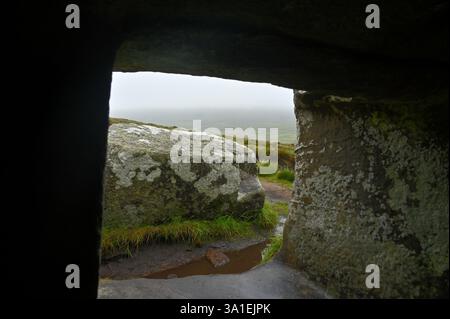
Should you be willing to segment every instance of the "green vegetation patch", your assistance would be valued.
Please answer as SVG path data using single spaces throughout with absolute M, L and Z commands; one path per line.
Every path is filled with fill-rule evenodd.
M 102 255 L 106 257 L 126 253 L 132 256 L 132 252 L 144 245 L 154 242 L 187 242 L 197 244 L 218 239 L 229 239 L 239 237 L 246 237 L 254 234 L 252 224 L 248 221 L 238 220 L 229 216 L 222 216 L 212 220 L 185 220 L 178 218 L 164 224 L 152 226 L 144 226 L 132 228 L 124 228 L 104 229 L 102 236 Z
M 277 177 L 278 179 L 287 181 L 291 183 L 294 182 L 295 176 L 294 172 L 292 170 L 286 169 L 282 169 L 277 172 Z
M 272 207 L 274 206 L 267 201 L 266 201 L 263 208 L 262 209 L 260 214 L 256 217 L 255 221 L 255 225 L 260 228 L 262 229 L 269 230 L 275 228 L 278 223 L 278 212 Z
M 262 259 L 261 263 L 265 263 L 271 260 L 280 250 L 282 246 L 283 241 L 283 237 L 280 233 L 280 235 L 276 235 L 271 237 L 269 243 L 263 251 L 262 254 Z
M 140 247 L 156 242 L 188 242 L 196 245 L 215 240 L 227 240 L 236 238 L 253 237 L 258 229 L 267 230 L 273 229 L 278 224 L 278 212 L 267 201 L 256 218 L 250 219 L 239 219 L 229 216 L 222 216 L 212 220 L 207 220 L 185 219 L 178 217 L 164 224 L 129 228 L 103 228 L 101 248 L 103 258 L 107 258 L 118 255 L 125 254 L 130 256 Z

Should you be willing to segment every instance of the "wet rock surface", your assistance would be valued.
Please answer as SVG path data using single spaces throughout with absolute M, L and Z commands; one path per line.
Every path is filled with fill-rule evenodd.
M 128 298 L 137 299 L 160 299 L 165 298 L 214 299 L 221 298 L 226 299 L 247 298 L 251 299 L 272 298 L 278 299 L 311 298 L 330 298 L 325 291 L 307 279 L 304 274 L 275 260 L 269 263 L 259 266 L 242 274 L 226 275 L 191 276 L 191 277 L 167 279 L 154 279 L 110 280 L 101 280 L 99 288 L 99 299 L 124 299 Z

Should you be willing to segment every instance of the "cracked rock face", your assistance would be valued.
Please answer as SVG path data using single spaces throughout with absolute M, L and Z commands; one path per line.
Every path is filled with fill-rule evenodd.
M 178 217 L 210 219 L 223 215 L 241 216 L 255 213 L 262 208 L 264 201 L 264 192 L 257 176 L 257 168 L 255 163 L 241 163 L 217 161 L 194 163 L 193 159 L 200 151 L 194 150 L 192 136 L 201 137 L 203 154 L 221 155 L 219 149 L 225 142 L 224 138 L 204 133 L 195 133 L 178 129 L 172 130 L 149 125 L 123 123 L 111 125 L 109 131 L 107 162 L 105 172 L 105 185 L 103 222 L 105 227 L 135 227 L 162 223 Z M 170 157 L 181 141 L 192 141 L 189 147 L 185 142 L 182 147 L 188 154 L 189 161 L 178 162 Z M 227 146 L 234 146 L 233 151 L 224 154 L 234 156 L 237 150 L 242 151 L 250 157 L 255 155 L 251 150 L 241 145 L 227 141 Z

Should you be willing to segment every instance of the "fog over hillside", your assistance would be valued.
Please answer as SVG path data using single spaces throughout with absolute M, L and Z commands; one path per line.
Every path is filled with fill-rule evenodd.
M 174 125 L 191 129 L 193 120 L 202 120 L 202 129 L 209 127 L 216 127 L 222 130 L 227 127 L 241 127 L 268 128 L 275 127 L 279 128 L 279 138 L 282 143 L 295 143 L 295 121 L 292 90 L 263 83 L 253 83 L 207 77 L 200 77 L 149 72 L 140 72 L 138 73 L 114 73 L 111 92 L 110 105 L 110 116 L 168 125 Z

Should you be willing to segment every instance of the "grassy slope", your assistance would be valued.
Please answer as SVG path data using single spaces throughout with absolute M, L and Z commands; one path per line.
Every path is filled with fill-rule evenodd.
M 278 217 L 279 207 L 274 208 L 267 201 L 258 216 L 251 220 L 241 220 L 228 216 L 224 216 L 211 220 L 189 220 L 177 219 L 165 224 L 132 228 L 103 229 L 101 247 L 103 257 L 108 257 L 120 254 L 125 254 L 132 255 L 133 252 L 140 247 L 155 242 L 189 242 L 195 244 L 201 244 L 205 242 L 222 239 L 229 239 L 254 236 L 258 230 L 271 230 L 278 224 Z
M 146 125 L 150 125 L 156 127 L 163 128 L 171 130 L 177 128 L 176 126 L 167 126 L 151 123 L 146 123 L 138 121 L 121 118 L 109 118 L 109 125 L 118 124 L 131 124 Z

